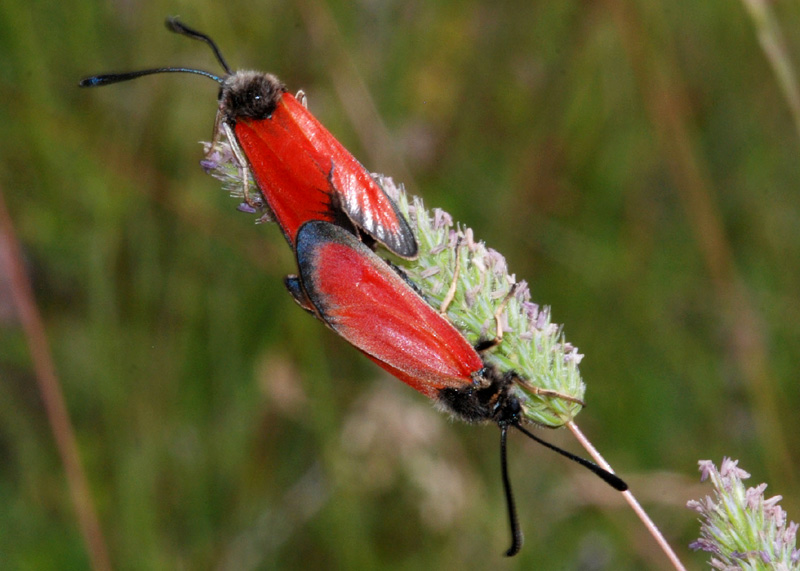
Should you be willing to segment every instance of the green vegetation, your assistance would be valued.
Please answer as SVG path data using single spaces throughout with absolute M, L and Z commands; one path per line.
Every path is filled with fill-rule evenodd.
M 697 460 L 733 457 L 782 500 L 789 519 L 800 519 L 800 389 L 800 136 L 785 72 L 800 66 L 800 7 L 789 0 L 770 2 L 786 51 L 772 61 L 763 47 L 777 36 L 741 2 L 526 2 L 346 3 L 280 2 L 107 3 L 5 0 L 0 7 L 0 185 L 22 247 L 112 564 L 116 569 L 439 569 L 653 569 L 666 561 L 615 491 L 523 437 L 511 437 L 510 464 L 526 543 L 517 559 L 501 558 L 509 538 L 500 479 L 497 428 L 453 424 L 424 398 L 384 373 L 298 308 L 283 289 L 282 276 L 293 271 L 292 256 L 276 226 L 256 226 L 198 165 L 213 126 L 217 86 L 200 76 L 157 76 L 92 91 L 77 89 L 83 75 L 163 65 L 187 65 L 219 71 L 206 47 L 165 31 L 162 20 L 172 14 L 217 39 L 232 67 L 268 70 L 307 94 L 311 110 L 370 169 L 391 176 L 431 207 L 442 207 L 506 257 L 512 274 L 529 282 L 533 302 L 551 306 L 553 320 L 585 357 L 580 364 L 587 406 L 576 422 L 630 485 L 689 567 L 703 566 L 708 555 L 688 550 L 700 527 L 685 501 L 710 493 L 696 479 Z M 30 353 L 0 267 L 0 568 L 84 569 L 90 562 L 36 381 Z M 566 430 L 537 433 L 575 452 L 582 452 Z

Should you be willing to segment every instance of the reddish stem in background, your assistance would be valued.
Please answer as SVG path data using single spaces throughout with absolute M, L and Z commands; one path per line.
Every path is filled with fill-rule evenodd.
M 39 391 L 64 469 L 81 531 L 93 569 L 103 571 L 111 569 L 108 553 L 93 503 L 88 482 L 83 469 L 75 436 L 49 349 L 44 326 L 34 298 L 32 286 L 24 269 L 20 248 L 4 198 L 0 187 L 0 268 L 4 269 L 9 278 L 12 301 L 26 337 Z

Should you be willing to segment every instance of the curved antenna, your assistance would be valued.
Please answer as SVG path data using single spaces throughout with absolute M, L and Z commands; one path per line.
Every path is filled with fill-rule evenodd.
M 529 431 L 517 423 L 511 423 L 512 426 L 535 441 L 588 469 L 618 491 L 626 491 L 628 488 L 627 484 L 620 478 L 614 474 L 587 460 L 564 450 L 539 438 Z
M 130 80 L 143 76 L 161 73 L 179 72 L 184 73 L 192 73 L 208 77 L 222 85 L 223 79 L 209 72 L 190 68 L 166 67 L 143 70 L 132 72 L 104 74 L 88 77 L 81 80 L 79 84 L 80 87 L 91 87 L 107 85 Z
M 179 67 L 162 67 L 132 72 L 122 73 L 103 74 L 85 78 L 78 83 L 82 87 L 96 87 L 131 80 L 142 76 L 161 73 L 169 73 L 174 72 L 198 74 L 209 78 L 223 85 L 224 79 L 212 73 L 203 70 Z M 216 58 L 228 75 L 233 75 L 232 71 L 227 64 L 215 42 L 208 36 L 184 25 L 176 18 L 167 18 L 166 23 L 167 28 L 171 31 L 203 42 L 210 46 Z
M 501 441 L 500 445 L 501 453 L 501 469 L 503 486 L 509 518 L 512 541 L 511 545 L 505 553 L 506 557 L 511 557 L 519 553 L 523 543 L 523 535 L 520 528 L 514 498 L 508 473 L 507 458 L 507 440 L 508 424 L 500 424 L 501 436 Z
M 169 17 L 165 23 L 167 28 L 171 31 L 203 42 L 210 46 L 214 53 L 216 58 L 228 75 L 231 75 L 233 72 L 227 64 L 221 53 L 216 43 L 207 35 L 188 27 L 174 17 Z

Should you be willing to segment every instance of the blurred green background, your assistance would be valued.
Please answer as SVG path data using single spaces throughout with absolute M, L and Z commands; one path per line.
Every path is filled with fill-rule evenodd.
M 684 502 L 704 494 L 695 462 L 731 456 L 783 499 L 791 520 L 800 517 L 798 363 L 800 359 L 800 139 L 788 92 L 766 54 L 748 1 L 455 2 L 98 2 L 4 0 L 0 7 L 0 185 L 21 242 L 111 562 L 118 569 L 436 569 L 659 569 L 667 563 L 619 495 L 580 469 L 519 436 L 511 439 L 511 468 L 526 544 L 517 559 L 504 559 L 508 533 L 499 472 L 497 428 L 453 424 L 422 397 L 386 375 L 293 304 L 280 279 L 293 270 L 290 252 L 275 226 L 256 226 L 197 164 L 213 126 L 217 86 L 200 76 L 157 76 L 95 90 L 78 90 L 83 75 L 173 64 L 220 71 L 206 46 L 166 32 L 162 21 L 170 14 L 216 38 L 232 67 L 269 70 L 308 95 L 311 110 L 369 169 L 391 175 L 432 206 L 444 207 L 500 252 L 583 353 L 588 406 L 576 421 L 632 488 L 689 567 L 701 567 L 707 556 L 687 551 L 699 527 Z M 28 569 L 86 568 L 90 563 L 7 281 L 7 268 L 0 268 L 0 567 Z M 800 4 L 779 0 L 769 3 L 784 44 L 783 66 L 800 62 Z M 566 430 L 538 433 L 578 453 L 582 451 Z

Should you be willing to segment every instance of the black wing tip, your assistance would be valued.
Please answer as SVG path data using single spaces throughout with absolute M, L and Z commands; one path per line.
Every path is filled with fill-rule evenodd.
M 297 231 L 296 239 L 297 243 L 313 243 L 323 238 L 328 239 L 333 238 L 336 233 L 338 226 L 329 222 L 322 220 L 310 220 L 303 223 Z
M 390 250 L 397 255 L 407 260 L 415 260 L 419 254 L 418 244 L 412 233 L 407 236 L 402 236 L 397 244 L 393 245 Z
M 419 249 L 416 237 L 407 218 L 400 213 L 395 204 L 395 212 L 398 218 L 400 224 L 400 228 L 397 234 L 397 238 L 396 242 L 397 248 L 392 250 L 398 255 L 409 260 L 413 260 L 417 258 L 419 254 Z
M 398 220 L 400 227 L 395 231 L 390 231 L 386 229 L 367 228 L 361 220 L 354 220 L 355 224 L 367 235 L 377 242 L 381 244 L 388 250 L 399 257 L 411 261 L 416 259 L 419 254 L 419 247 L 415 236 L 408 223 L 403 216 L 398 213 Z
M 318 247 L 325 243 L 338 243 L 353 249 L 366 248 L 359 239 L 346 229 L 333 223 L 322 220 L 311 220 L 302 224 L 295 235 L 295 250 L 301 277 L 305 281 L 305 274 L 309 265 L 314 263 L 315 253 Z

